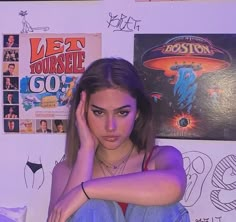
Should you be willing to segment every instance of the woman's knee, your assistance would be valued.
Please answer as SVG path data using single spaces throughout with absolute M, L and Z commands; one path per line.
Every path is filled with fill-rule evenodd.
M 172 221 L 179 222 L 190 222 L 188 214 L 188 211 L 180 204 L 178 203 L 176 204 L 164 206 L 147 206 L 129 205 L 129 206 L 126 213 L 126 220 L 129 222 L 142 222 L 146 221 L 159 222 L 168 222 Z
M 76 211 L 68 222 L 86 221 L 97 222 L 103 221 L 106 222 L 110 221 L 113 222 L 119 221 L 117 219 L 121 220 L 120 219 L 121 215 L 119 214 L 121 213 L 119 209 L 115 204 L 114 202 L 95 199 L 91 199 L 84 204 Z
M 178 213 L 176 218 L 175 221 L 178 222 L 190 222 L 190 218 L 188 210 L 180 203 L 177 204 L 177 209 Z

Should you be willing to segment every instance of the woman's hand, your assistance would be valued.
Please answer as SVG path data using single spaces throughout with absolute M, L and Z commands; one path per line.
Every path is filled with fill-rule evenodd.
M 59 200 L 52 210 L 48 218 L 47 222 L 66 222 L 76 211 L 77 210 L 87 201 L 87 198 L 82 191 L 81 184 L 73 189 L 65 195 L 63 197 L 61 200 Z
M 76 113 L 76 124 L 80 141 L 80 148 L 84 149 L 92 149 L 95 151 L 97 147 L 98 143 L 97 139 L 91 132 L 87 123 L 86 118 L 86 94 L 83 90 L 81 93 L 81 97 L 80 102 L 77 108 Z

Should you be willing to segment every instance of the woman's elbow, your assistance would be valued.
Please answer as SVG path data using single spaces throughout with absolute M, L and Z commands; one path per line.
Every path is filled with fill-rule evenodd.
M 175 194 L 173 194 L 173 200 L 174 202 L 178 202 L 181 201 L 185 193 L 187 182 L 186 176 L 185 172 L 183 173 L 182 174 L 182 175 L 177 177 L 177 176 L 174 178 L 173 183 L 173 188 L 174 186 L 173 190 L 175 191 Z
M 183 197 L 185 192 L 186 186 L 186 177 L 185 173 L 181 175 L 176 175 L 171 178 L 168 184 L 167 191 L 167 195 L 166 201 L 167 199 L 167 204 L 171 204 L 176 203 L 182 200 Z

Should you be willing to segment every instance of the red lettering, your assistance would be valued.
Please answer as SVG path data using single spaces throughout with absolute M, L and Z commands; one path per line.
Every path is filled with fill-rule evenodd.
M 66 38 L 65 41 L 65 45 L 69 44 L 69 46 L 66 50 L 66 52 L 74 51 L 78 51 L 82 50 L 83 47 L 84 49 L 85 45 L 85 38 Z M 78 47 L 78 44 L 77 44 L 79 41 L 80 45 L 82 48 Z
M 44 56 L 44 45 L 41 46 L 40 49 L 39 48 L 39 43 L 41 42 L 41 38 L 30 38 L 31 54 L 30 63 L 32 63 L 43 58 Z M 39 50 L 38 52 L 38 48 Z
M 47 38 L 46 41 L 46 52 L 45 56 L 49 56 L 54 55 L 60 53 L 62 53 L 64 50 L 64 45 L 60 45 L 63 43 L 63 38 Z

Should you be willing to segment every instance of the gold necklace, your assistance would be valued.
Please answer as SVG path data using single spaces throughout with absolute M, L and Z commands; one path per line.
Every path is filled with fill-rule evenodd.
M 102 160 L 96 155 L 96 160 L 97 158 L 100 167 L 105 177 L 106 176 L 114 176 L 123 174 L 125 167 L 133 151 L 134 147 L 134 144 L 131 149 L 127 155 L 123 158 L 116 164 L 115 165 L 106 161 Z

